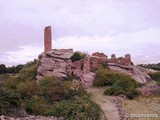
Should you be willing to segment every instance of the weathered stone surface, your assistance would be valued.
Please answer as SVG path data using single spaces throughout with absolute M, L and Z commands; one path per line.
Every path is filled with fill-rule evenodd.
M 150 86 L 146 86 L 139 89 L 139 91 L 141 94 L 141 95 L 145 96 L 149 96 L 156 95 L 156 96 L 160 95 L 160 85 L 152 85 Z
M 83 60 L 83 72 L 85 73 L 89 73 L 90 71 L 90 55 L 86 55 L 84 59 Z
M 102 66 L 103 63 L 107 63 L 108 62 L 104 59 L 102 59 L 100 58 L 95 56 L 91 56 L 90 65 L 91 63 L 91 71 L 93 71 L 99 67 Z
M 116 58 L 115 54 L 112 54 L 111 57 L 112 58 L 107 60 L 109 64 L 110 63 L 113 63 L 127 66 L 131 66 L 133 64 L 131 60 L 131 55 L 130 54 L 126 54 L 125 57 L 122 57 Z
M 107 59 L 109 57 L 103 53 L 96 52 L 91 54 L 93 55 L 91 56 L 96 56 L 103 59 Z
M 41 61 L 42 64 L 41 65 L 44 69 L 44 66 L 46 70 L 52 70 L 55 65 L 56 62 L 53 60 L 49 58 L 43 58 Z
M 129 66 L 132 65 L 131 59 L 131 55 L 130 54 L 126 54 L 125 57 L 125 61 L 126 63 L 124 64 Z
M 44 33 L 44 52 L 50 51 L 52 48 L 52 39 L 51 30 L 51 26 L 47 26 L 46 28 L 45 26 Z
M 87 72 L 89 73 L 85 73 L 81 74 L 80 78 L 81 78 L 83 84 L 87 87 L 93 86 L 92 85 L 95 78 L 95 73 L 91 72 Z
M 151 81 L 150 75 L 149 77 L 145 72 L 144 72 L 139 69 L 135 66 L 126 66 L 113 63 L 108 63 L 108 67 L 112 70 L 114 70 L 121 73 L 128 75 L 135 79 L 137 82 L 141 83 L 145 83 Z
M 69 75 L 74 75 L 80 78 L 83 82 L 85 86 L 91 86 L 93 82 L 94 78 L 94 73 L 92 73 L 94 70 L 103 65 L 105 64 L 103 63 L 107 63 L 110 69 L 118 72 L 123 73 L 130 76 L 140 83 L 145 83 L 151 81 L 151 78 L 144 72 L 140 69 L 132 65 L 131 58 L 130 54 L 126 54 L 125 57 L 115 58 L 117 57 L 113 54 L 111 58 L 112 59 L 107 59 L 107 57 L 105 54 L 96 52 L 97 53 L 93 53 L 92 56 L 88 55 L 85 56 L 85 58 L 78 61 L 75 61 L 73 64 L 72 62 L 70 59 L 70 58 L 73 54 L 73 50 L 71 49 L 55 49 L 48 51 L 39 55 L 39 56 L 41 63 L 41 64 L 37 70 L 38 73 L 36 77 L 38 78 L 36 79 L 41 79 L 42 77 L 46 75 L 49 76 L 54 76 L 60 78 L 65 78 Z
M 83 68 L 83 59 L 82 59 L 78 61 L 75 61 L 73 64 L 73 69 L 77 69 L 82 70 Z
M 68 76 L 66 75 L 71 75 L 72 73 L 72 63 L 70 59 L 70 58 L 73 54 L 73 50 L 71 49 L 54 49 L 52 50 L 51 50 L 41 54 L 39 58 L 40 58 L 41 64 L 37 70 L 37 74 L 36 78 L 39 79 L 46 75 L 47 76 L 54 76 L 60 78 L 65 78 Z
M 69 60 L 70 58 L 73 54 L 73 49 L 55 49 L 51 50 L 47 52 L 46 51 L 46 56 L 49 57 L 53 57 L 55 59 L 56 57 L 59 61 L 59 59 L 64 60 Z
M 111 57 L 111 59 L 116 59 L 116 55 L 114 54 L 112 54 Z

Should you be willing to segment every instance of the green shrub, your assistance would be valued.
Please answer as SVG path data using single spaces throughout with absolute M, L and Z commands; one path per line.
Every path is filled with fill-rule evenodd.
M 127 97 L 131 99 L 138 96 L 139 94 L 136 89 L 136 88 L 142 86 L 133 79 L 129 76 L 124 75 L 119 73 L 114 72 L 110 70 L 106 67 L 101 67 L 96 71 L 96 75 L 93 85 L 98 87 L 101 86 L 99 87 L 107 86 L 111 86 L 111 87 L 105 90 L 104 94 L 107 95 L 118 95 L 123 94 L 127 96 Z
M 20 94 L 20 98 L 25 101 L 32 98 L 32 96 L 37 95 L 41 94 L 40 93 L 40 88 L 38 84 L 37 85 L 36 81 L 25 81 L 27 82 L 22 82 L 17 85 L 17 89 L 16 92 Z
M 77 90 L 72 90 L 71 87 L 71 81 L 62 81 L 58 80 L 53 77 L 44 77 L 40 80 L 39 85 L 40 83 L 41 94 L 47 99 L 48 99 L 49 102 L 53 102 L 62 100 L 69 99 L 73 97 L 75 96 L 73 95 L 78 95 L 76 94 L 80 95 L 82 91 L 82 94 L 86 92 L 81 88 L 80 88 Z
M 57 79 L 53 77 L 44 77 L 40 80 L 39 81 L 35 81 L 35 77 L 37 69 L 38 64 L 29 64 L 26 68 L 26 66 L 22 69 L 17 77 L 13 77 L 1 84 L 0 89 L 0 114 L 7 114 L 8 110 L 10 110 L 10 108 L 17 107 L 25 106 L 25 109 L 29 114 L 42 115 L 48 116 L 63 117 L 66 119 L 71 120 L 76 119 L 74 120 L 87 119 L 100 119 L 101 114 L 101 110 L 98 105 L 96 105 L 92 100 L 91 102 L 90 97 L 81 85 L 77 89 L 73 89 L 72 85 L 72 81 L 62 81 Z
M 8 74 L 0 74 L 0 80 L 1 82 L 9 79 L 10 77 L 10 75 Z
M 1 87 L 0 88 L 0 115 L 5 114 L 7 114 L 7 111 L 11 108 L 15 107 L 16 108 L 20 106 L 20 102 L 21 102 L 17 94 L 12 91 L 7 90 Z
M 14 106 L 10 103 L 14 103 L 12 101 L 17 101 L 16 105 L 17 104 L 22 102 L 24 104 L 25 104 L 24 102 L 31 98 L 33 95 L 38 94 L 38 92 L 41 90 L 38 90 L 38 87 L 35 81 L 35 77 L 37 73 L 38 62 L 35 63 L 37 64 L 32 64 L 32 66 L 30 65 L 29 67 L 22 69 L 19 75 L 14 77 L 11 77 L 9 80 L 5 81 L 2 85 L 1 83 L 1 88 L 3 88 L 5 90 L 4 95 L 7 94 L 5 95 L 3 100 L 7 101 L 5 102 L 2 101 L 3 104 L 4 102 L 4 107 L 6 111 L 5 111 L 7 114 L 7 110 L 11 107 L 13 107 Z M 0 92 L 0 95 L 2 95 L 3 91 L 1 94 Z
M 80 53 L 76 52 L 71 56 L 70 60 L 71 58 L 72 62 L 78 61 L 81 60 L 81 56 Z
M 5 81 L 4 86 L 5 88 L 10 90 L 13 89 L 11 90 L 16 90 L 17 86 L 21 81 L 19 78 L 20 77 L 14 77 L 16 78 L 12 78 L 9 80 Z
M 140 95 L 139 91 L 138 91 L 135 89 L 130 89 L 130 90 L 126 92 L 126 96 L 130 99 L 133 99 L 139 96 Z
M 38 67 L 40 63 L 39 62 L 38 60 L 35 64 L 31 64 L 30 66 L 25 68 L 20 71 L 19 76 L 21 79 L 26 80 L 30 80 L 28 79 L 32 80 L 36 80 L 37 70 Z
M 160 63 L 156 63 L 158 64 L 140 64 L 139 66 L 146 68 L 160 71 Z
M 6 73 L 7 71 L 7 69 L 5 65 L 4 64 L 0 64 L 0 74 Z
M 111 88 L 105 90 L 104 94 L 109 95 L 118 95 L 123 94 L 127 96 L 128 98 L 132 99 L 138 96 L 139 96 L 139 94 L 137 90 L 135 89 L 141 85 L 138 83 L 133 79 L 128 76 L 123 75 L 119 75 L 119 79 L 112 85 L 114 86 L 111 86 Z
M 54 108 L 53 115 L 58 117 L 62 117 L 62 115 L 65 119 L 70 120 L 83 120 L 81 119 L 90 120 L 92 119 L 99 120 L 101 116 L 101 111 L 100 107 L 93 102 L 94 101 L 88 100 L 90 99 L 89 97 L 84 95 L 83 97 L 75 97 L 75 99 L 71 101 L 72 100 L 67 100 L 61 101 L 55 104 L 54 103 Z
M 99 87 L 110 85 L 113 85 L 119 78 L 119 74 L 116 73 L 106 68 L 102 67 L 101 67 L 96 71 L 96 75 L 93 85 Z
M 49 108 L 49 105 L 44 97 L 40 96 L 34 96 L 26 103 L 25 107 L 26 111 L 27 112 L 31 114 L 40 115 L 44 115 L 45 111 Z
M 86 56 L 86 53 L 79 52 L 75 52 L 70 58 L 72 61 L 73 62 L 78 61 L 82 59 Z
M 4 84 L 5 87 L 9 89 L 13 89 L 16 90 L 18 85 L 22 82 L 26 82 L 36 80 L 37 69 L 39 65 L 39 61 L 38 61 L 36 62 L 34 63 L 36 64 L 33 64 L 28 67 L 26 67 L 20 71 L 19 75 L 17 77 L 13 77 L 9 79 L 11 80 L 7 80 Z
M 149 75 L 151 78 L 152 79 L 156 81 L 157 81 L 158 84 L 160 84 L 160 72 L 155 72 L 157 73 L 149 73 Z

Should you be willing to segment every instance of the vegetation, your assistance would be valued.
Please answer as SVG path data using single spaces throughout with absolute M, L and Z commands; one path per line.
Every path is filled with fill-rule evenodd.
M 137 90 L 135 89 L 140 86 L 139 85 L 135 80 L 134 80 L 128 76 L 120 75 L 118 80 L 112 85 L 114 86 L 111 86 L 111 88 L 105 90 L 104 94 L 109 95 L 118 95 L 122 94 L 126 95 L 129 99 L 132 99 L 139 96 L 139 94 Z
M 78 61 L 82 59 L 86 56 L 86 53 L 79 52 L 75 52 L 71 57 L 70 60 L 71 58 L 72 62 Z
M 8 72 L 7 71 L 7 69 L 5 65 L 3 64 L 1 64 L 0 67 L 0 74 Z
M 153 80 L 157 81 L 158 84 L 160 84 L 160 72 L 157 72 L 153 73 L 149 73 L 149 75 Z
M 0 82 L 7 80 L 11 77 L 10 76 L 9 74 L 0 74 Z
M 39 62 L 35 60 L 34 64 L 32 64 L 28 65 L 21 70 L 20 71 L 18 76 L 14 77 L 12 77 L 1 84 L 0 89 L 0 114 L 10 114 L 8 113 L 12 111 L 10 109 L 14 108 L 17 109 L 23 107 L 29 114 L 42 115 L 48 116 L 63 117 L 66 119 L 70 120 L 91 119 L 99 120 L 101 116 L 101 111 L 100 107 L 91 100 L 89 96 L 81 85 L 77 89 L 73 89 L 71 82 L 73 81 L 69 80 L 71 81 L 62 81 L 57 79 L 53 77 L 44 77 L 38 82 L 36 82 L 36 73 Z
M 96 78 L 94 82 L 94 86 L 100 87 L 105 86 L 110 86 L 110 88 L 105 90 L 104 94 L 107 95 L 118 95 L 122 94 L 126 95 L 129 99 L 132 99 L 138 96 L 139 96 L 139 94 L 137 90 L 135 89 L 141 85 L 135 81 L 135 80 L 128 76 L 114 72 L 106 68 L 102 67 L 98 69 L 96 73 Z
M 156 70 L 160 71 L 160 63 L 156 63 L 158 64 L 140 64 L 139 66 L 147 68 Z
M 158 96 L 150 96 L 148 97 L 138 97 L 137 99 L 131 100 L 127 100 L 123 101 L 122 105 L 126 112 L 130 114 L 138 114 L 136 113 L 145 114 L 153 114 L 154 112 L 154 115 L 158 115 L 160 114 L 159 105 L 160 107 L 159 101 L 160 103 L 160 97 Z M 152 117 L 148 118 L 144 117 L 132 117 L 131 120 L 158 120 L 158 117 Z
M 0 74 L 13 73 L 11 74 L 19 73 L 19 70 L 20 72 L 23 68 L 27 68 L 35 64 L 36 60 L 29 62 L 24 65 L 20 64 L 20 65 L 10 67 L 6 67 L 4 64 L 0 64 Z
M 108 86 L 112 85 L 118 80 L 119 76 L 119 74 L 118 74 L 114 72 L 113 72 L 105 67 L 100 67 L 98 70 L 97 68 L 96 75 L 93 85 L 97 87 L 101 87 L 105 86 L 109 85 Z

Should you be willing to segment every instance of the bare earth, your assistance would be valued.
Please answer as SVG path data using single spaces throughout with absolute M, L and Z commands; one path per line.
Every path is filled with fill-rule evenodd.
M 99 88 L 91 87 L 87 89 L 87 92 L 91 94 L 92 94 L 93 100 L 94 101 L 99 105 L 100 105 L 100 106 L 104 113 L 106 118 L 108 119 L 106 120 L 120 120 L 120 118 L 118 114 L 118 111 L 114 103 L 113 104 L 114 97 L 110 96 L 107 96 L 103 95 L 103 93 L 105 89 L 106 88 Z M 102 119 L 105 120 L 105 118 Z

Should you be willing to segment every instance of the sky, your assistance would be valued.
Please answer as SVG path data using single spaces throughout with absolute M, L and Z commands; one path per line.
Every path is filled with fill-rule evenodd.
M 79 51 L 86 52 L 90 54 L 94 52 L 103 52 L 110 57 L 110 55 L 114 53 L 118 57 L 124 56 L 126 54 L 131 54 L 132 59 L 133 63 L 137 64 L 146 63 L 156 63 L 160 62 L 160 0 L 0 0 L 0 64 L 5 64 L 6 66 L 10 66 L 19 64 L 23 64 L 27 62 L 37 58 L 39 54 L 44 51 L 44 29 L 47 25 L 52 27 L 52 47 L 55 49 L 66 48 L 73 48 L 74 51 Z

